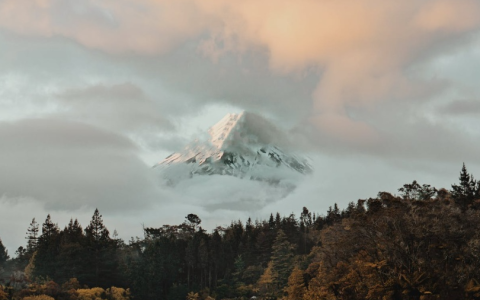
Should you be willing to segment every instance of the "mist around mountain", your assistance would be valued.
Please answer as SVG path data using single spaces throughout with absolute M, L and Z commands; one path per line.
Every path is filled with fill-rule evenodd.
M 172 154 L 155 166 L 164 178 L 172 185 L 176 184 L 180 181 L 199 175 L 226 175 L 246 179 L 263 181 L 273 184 L 278 184 L 283 180 L 300 174 L 307 175 L 314 171 L 308 158 L 290 151 L 291 146 L 289 136 L 260 115 L 248 112 L 243 112 L 238 114 L 228 114 L 208 130 L 208 139 L 198 139 L 188 145 L 181 151 Z
M 196 195 L 209 195 L 206 200 L 202 198 L 202 207 L 208 211 L 214 211 L 224 209 L 254 211 L 262 208 L 289 195 L 303 180 L 313 172 L 312 162 L 310 158 L 294 150 L 291 137 L 272 123 L 260 115 L 249 112 L 235 114 L 228 114 L 210 128 L 206 134 L 191 142 L 180 151 L 173 153 L 152 168 L 158 176 L 159 182 L 167 189 L 173 189 L 195 202 Z
M 447 190 L 412 181 L 399 188 L 396 195 L 386 192 L 379 192 L 376 198 L 361 199 L 341 209 L 334 203 L 325 215 L 320 215 L 304 207 L 296 214 L 283 216 L 273 213 L 265 220 L 232 220 L 231 224 L 217 227 L 210 232 L 202 228 L 202 217 L 193 212 L 178 224 L 159 227 L 144 227 L 144 236 L 124 241 L 108 229 L 99 211 L 95 211 L 89 224 L 85 228 L 73 218 L 62 230 L 49 215 L 42 223 L 34 219 L 26 227 L 26 245 L 20 246 L 14 254 L 9 254 L 0 241 L 0 299 L 72 300 L 85 299 L 172 299 L 184 300 L 245 299 L 249 298 L 301 300 L 332 299 L 478 299 L 480 295 L 480 259 L 480 184 L 464 165 L 460 173 L 459 182 Z

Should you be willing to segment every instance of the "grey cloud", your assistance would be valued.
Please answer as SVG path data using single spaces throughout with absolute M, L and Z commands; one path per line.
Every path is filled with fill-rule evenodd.
M 169 100 L 170 111 L 180 115 L 194 113 L 206 105 L 218 103 L 225 103 L 281 120 L 289 124 L 309 115 L 312 102 L 311 95 L 319 79 L 319 72 L 308 71 L 281 75 L 272 73 L 269 66 L 269 57 L 264 53 L 249 52 L 239 57 L 231 53 L 224 55 L 218 62 L 212 62 L 196 50 L 196 41 L 185 44 L 176 51 L 153 60 L 139 57 L 133 58 L 128 63 L 131 68 L 146 78 L 155 78 L 170 90 L 182 92 L 174 98 L 182 101 Z
M 406 124 L 402 127 L 400 127 L 383 132 L 380 140 L 382 151 L 384 155 L 390 155 L 393 157 L 400 157 L 421 160 L 438 161 L 439 163 L 443 161 L 455 162 L 466 161 L 474 161 L 480 151 L 480 144 L 475 142 L 476 137 L 470 135 L 457 128 L 452 129 L 446 124 L 437 124 L 424 120 L 419 120 L 412 124 Z
M 394 161 L 398 159 L 408 159 L 412 161 L 427 161 L 435 163 L 455 162 L 459 164 L 463 161 L 470 161 L 475 162 L 480 152 L 480 143 L 477 142 L 478 138 L 454 126 L 449 126 L 449 121 L 437 122 L 429 121 L 422 118 L 411 118 L 406 119 L 396 118 L 393 113 L 385 121 L 375 124 L 377 131 L 375 135 L 369 139 L 365 139 L 346 141 L 324 132 L 313 129 L 306 124 L 293 130 L 297 137 L 297 145 L 302 145 L 308 150 L 313 151 L 317 150 L 336 156 L 350 156 L 360 154 L 371 156 L 387 161 Z
M 340 155 L 336 153 L 317 155 L 313 157 L 315 172 L 298 186 L 296 190 L 280 201 L 274 202 L 262 208 L 259 212 L 264 218 L 272 212 L 278 211 L 282 214 L 292 212 L 298 214 L 304 205 L 311 211 L 321 214 L 325 214 L 329 206 L 337 203 L 340 208 L 346 208 L 349 202 L 355 202 L 359 199 L 366 199 L 376 196 L 379 191 L 385 191 L 398 195 L 398 189 L 404 184 L 416 180 L 422 184 L 430 184 L 438 188 L 445 188 L 450 189 L 450 184 L 458 182 L 458 175 L 462 166 L 462 162 L 438 162 L 434 164 L 428 161 L 405 158 L 390 159 L 386 160 L 381 157 L 368 155 L 357 152 L 356 154 Z M 469 172 L 480 175 L 480 164 L 475 160 L 467 160 L 466 162 Z
M 476 115 L 480 113 L 480 100 L 456 100 L 458 101 L 453 101 L 439 108 L 439 112 L 446 115 Z
M 172 121 L 174 117 L 168 101 L 179 103 L 183 102 L 170 94 L 154 78 L 144 78 L 123 61 L 109 58 L 105 55 L 84 49 L 68 40 L 57 38 L 46 39 L 22 37 L 0 31 L 0 63 L 2 67 L 0 71 L 0 120 L 16 120 L 24 118 L 56 118 L 79 121 L 109 130 L 118 134 L 126 135 L 133 140 L 149 146 L 156 139 L 157 135 L 166 131 L 172 132 L 176 130 Z
M 208 176 L 195 176 L 191 178 L 183 180 L 173 187 L 168 187 L 168 191 L 174 195 L 179 202 L 190 205 L 208 213 L 213 213 L 216 211 L 224 211 L 248 213 L 253 213 L 257 210 L 271 203 L 277 202 L 288 195 L 303 178 L 301 178 L 295 174 L 285 174 L 293 177 L 291 178 L 286 178 L 277 185 L 271 185 L 267 183 L 253 180 L 246 180 L 231 176 L 212 175 Z
M 166 136 L 161 136 L 147 141 L 147 147 L 150 149 L 162 149 L 166 151 L 175 152 L 179 151 L 184 147 L 191 141 L 186 138 L 176 135 L 178 136 L 172 135 L 168 135 Z M 161 157 L 158 158 L 161 159 Z
M 111 211 L 119 211 L 143 209 L 159 199 L 160 192 L 148 167 L 138 159 L 136 147 L 126 138 L 79 123 L 57 120 L 30 119 L 11 123 L 1 123 L 0 128 L 0 170 L 0 193 L 10 197 L 32 197 L 46 204 L 46 209 L 73 209 L 85 206 L 97 207 Z
M 58 103 L 68 110 L 65 113 L 68 118 L 85 122 L 108 128 L 114 131 L 136 133 L 140 134 L 173 129 L 172 123 L 162 115 L 161 107 L 147 97 L 143 91 L 137 86 L 131 83 L 124 83 L 111 85 L 98 84 L 81 88 L 65 90 L 57 95 Z

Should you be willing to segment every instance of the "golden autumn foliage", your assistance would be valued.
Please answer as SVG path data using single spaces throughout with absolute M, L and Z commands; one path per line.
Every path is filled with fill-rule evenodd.
M 8 296 L 6 292 L 4 291 L 2 286 L 0 286 L 0 300 L 8 300 Z
M 105 290 L 101 288 L 97 287 L 96 288 L 86 289 L 77 289 L 76 291 L 78 295 L 78 300 L 100 300 L 104 299 L 115 300 L 130 300 L 130 291 L 127 289 L 112 287 Z
M 284 291 L 288 294 L 287 300 L 302 300 L 306 290 L 303 271 L 296 267 L 295 267 L 292 272 L 288 279 L 288 284 Z
M 199 300 L 200 298 L 199 294 L 198 293 L 190 292 L 189 292 L 186 298 L 188 300 Z
M 32 283 L 22 289 L 18 290 L 13 289 L 13 297 L 7 295 L 0 285 L 0 300 L 20 300 L 24 299 L 29 300 L 104 300 L 131 300 L 130 290 L 117 287 L 113 287 L 106 289 L 97 287 L 95 288 L 80 288 L 80 284 L 76 278 L 72 278 L 60 286 L 52 280 L 41 283 Z
M 480 276 L 480 231 L 480 211 L 470 209 L 463 211 L 453 204 L 435 199 L 425 201 L 407 200 L 391 196 L 380 199 L 369 199 L 369 210 L 365 213 L 355 214 L 322 230 L 320 254 L 317 258 L 319 266 L 317 273 L 308 285 L 304 300 L 325 299 L 469 299 L 480 294 L 480 286 L 477 281 Z
M 131 296 L 130 294 L 130 290 L 128 289 L 120 288 L 116 287 L 112 287 L 106 290 L 106 294 L 109 300 L 129 300 Z
M 264 272 L 261 276 L 258 282 L 259 290 L 261 294 L 271 294 L 273 290 L 273 285 L 272 266 L 272 262 L 270 261 L 267 268 L 266 268 Z
M 84 289 L 79 289 L 77 290 L 78 296 L 78 300 L 101 300 L 102 298 L 102 294 L 106 293 L 105 292 L 105 290 L 97 287 L 98 288 Z
M 47 295 L 39 295 L 37 296 L 31 296 L 23 298 L 22 300 L 55 300 L 54 298 Z

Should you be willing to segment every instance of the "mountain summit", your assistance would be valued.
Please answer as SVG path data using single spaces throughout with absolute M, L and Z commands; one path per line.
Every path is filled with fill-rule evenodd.
M 281 149 L 278 144 L 286 143 L 286 135 L 264 118 L 254 113 L 243 112 L 238 114 L 228 114 L 208 130 L 209 136 L 208 140 L 204 141 L 197 140 L 185 147 L 183 151 L 173 153 L 154 167 L 161 169 L 171 184 L 183 178 L 187 178 L 196 175 L 228 175 L 248 179 L 264 181 L 274 184 L 289 177 L 312 173 L 312 168 L 308 159 L 299 156 Z

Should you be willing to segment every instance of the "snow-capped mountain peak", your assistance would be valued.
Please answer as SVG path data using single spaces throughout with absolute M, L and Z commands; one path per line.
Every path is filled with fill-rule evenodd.
M 228 114 L 217 123 L 208 130 L 208 132 L 211 136 L 210 140 L 211 144 L 215 146 L 218 149 L 222 149 L 226 141 L 228 141 L 231 134 L 235 132 L 235 128 L 242 118 L 245 112 L 242 112 L 238 114 Z
M 284 151 L 273 142 L 283 134 L 274 125 L 257 114 L 246 112 L 236 114 L 228 114 L 208 130 L 209 139 L 205 141 L 197 140 L 185 147 L 183 151 L 172 154 L 156 165 L 170 182 L 176 182 L 183 178 L 187 178 L 197 175 L 229 175 L 237 177 L 277 183 L 284 179 L 301 174 L 304 175 L 312 172 L 312 168 L 309 160 L 298 155 Z

